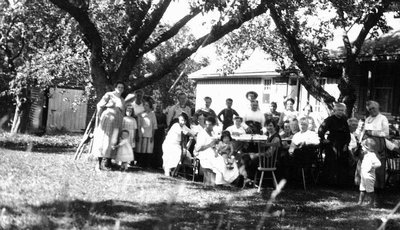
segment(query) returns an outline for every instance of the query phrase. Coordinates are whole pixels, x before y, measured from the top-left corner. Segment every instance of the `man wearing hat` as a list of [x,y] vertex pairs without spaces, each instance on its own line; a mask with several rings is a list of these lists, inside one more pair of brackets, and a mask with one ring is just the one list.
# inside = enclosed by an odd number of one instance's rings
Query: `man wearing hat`
[[253,100],[257,99],[258,95],[257,93],[253,91],[250,91],[246,93],[246,97],[249,101],[253,101]]

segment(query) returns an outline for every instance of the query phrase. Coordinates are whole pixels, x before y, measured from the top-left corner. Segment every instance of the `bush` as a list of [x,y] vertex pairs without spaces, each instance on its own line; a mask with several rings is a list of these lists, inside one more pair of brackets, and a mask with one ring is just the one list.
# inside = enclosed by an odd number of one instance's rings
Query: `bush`
[[16,134],[12,135],[12,134],[8,132],[0,133],[0,147],[18,149],[23,148],[27,148],[31,147],[35,149],[46,148],[76,148],[79,144],[82,138],[82,134],[76,135],[51,135],[37,136],[25,134]]

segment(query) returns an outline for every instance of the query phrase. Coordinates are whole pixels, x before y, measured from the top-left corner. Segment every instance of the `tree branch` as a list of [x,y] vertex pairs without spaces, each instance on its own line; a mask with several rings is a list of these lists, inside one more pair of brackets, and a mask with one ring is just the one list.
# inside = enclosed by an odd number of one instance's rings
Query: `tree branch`
[[383,15],[383,14],[389,7],[391,1],[387,0],[383,0],[381,4],[377,6],[367,15],[365,20],[364,21],[363,26],[361,30],[353,44],[354,50],[354,55],[357,56],[361,51],[362,46],[369,32],[378,22]]
[[18,57],[21,55],[23,50],[25,46],[25,40],[22,36],[21,40],[21,44],[22,43],[20,48],[18,52],[16,52],[18,53],[14,55],[11,59],[12,62]]
[[219,26],[215,26],[211,29],[210,33],[200,38],[195,41],[190,45],[186,47],[181,49],[170,57],[163,65],[163,66],[156,71],[152,73],[146,77],[137,79],[134,86],[135,89],[140,88],[157,81],[174,70],[187,58],[197,51],[201,47],[203,47],[213,43],[221,38],[225,35],[234,30],[238,28],[244,23],[248,21],[257,16],[261,15],[267,11],[265,4],[261,3],[256,8],[245,13],[241,15],[241,19],[233,18],[224,24]]
[[146,53],[153,49],[165,41],[166,41],[174,36],[179,32],[182,27],[186,25],[189,21],[199,14],[201,10],[197,8],[193,10],[189,14],[185,16],[173,25],[170,29],[166,31],[155,39],[153,42],[145,44],[145,45],[142,52],[140,53]]
[[122,50],[125,50],[129,45],[133,36],[137,34],[140,28],[143,24],[143,21],[151,7],[151,2],[150,0],[142,1],[131,0],[127,0],[126,2],[125,0],[125,11],[128,16],[129,23],[130,25],[126,33],[125,38],[122,44]]
[[285,39],[290,51],[293,55],[294,60],[297,62],[297,65],[303,74],[303,77],[299,79],[301,83],[318,101],[324,101],[329,107],[336,99],[333,97],[322,88],[317,79],[307,59],[304,54],[300,48],[298,39],[287,29],[284,22],[280,16],[279,12],[276,8],[273,2],[268,1],[267,5],[270,11],[270,14],[276,26],[280,33]]
[[129,76],[133,65],[135,64],[139,57],[139,51],[142,47],[145,42],[149,37],[154,30],[164,14],[172,0],[161,0],[155,8],[151,14],[145,21],[142,27],[139,32],[135,35],[130,44],[127,51],[122,59],[120,64],[116,72],[115,76],[115,80],[122,80],[125,76]]
[[91,69],[91,73],[93,81],[93,84],[99,97],[105,93],[105,86],[110,84],[110,81],[108,80],[106,71],[104,65],[103,61],[102,40],[100,34],[97,29],[95,25],[90,18],[87,9],[89,4],[80,4],[84,7],[80,8],[75,6],[66,0],[50,0],[54,5],[70,14],[78,23],[81,31],[83,35],[85,43],[88,47],[91,53],[90,59]]
[[339,20],[342,26],[343,33],[342,38],[347,55],[347,56],[351,56],[352,54],[352,49],[350,41],[348,36],[348,32],[346,29],[346,24],[344,16],[344,12],[342,7],[336,4],[332,4],[337,8],[337,13],[339,17]]

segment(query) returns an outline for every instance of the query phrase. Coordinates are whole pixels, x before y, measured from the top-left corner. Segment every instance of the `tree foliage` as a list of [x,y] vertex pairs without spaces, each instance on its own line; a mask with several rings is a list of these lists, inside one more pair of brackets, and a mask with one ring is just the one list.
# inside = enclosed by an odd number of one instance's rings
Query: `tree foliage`
[[[329,105],[336,100],[319,85],[318,79],[327,67],[333,64],[326,43],[333,39],[334,31],[343,31],[343,45],[345,49],[343,72],[340,77],[339,89],[342,95],[337,99],[346,103],[351,114],[356,97],[353,84],[355,64],[356,59],[359,55],[365,40],[369,38],[373,38],[384,32],[390,30],[386,23],[385,17],[383,13],[391,9],[393,1],[385,0],[381,1],[335,0],[304,1],[292,0],[285,0],[281,1],[267,1],[269,12],[248,23],[237,31],[231,34],[220,43],[220,52],[226,54],[225,50],[230,50],[227,57],[232,58],[231,52],[241,53],[248,48],[260,47],[272,56],[275,61],[281,66],[282,70],[294,66],[301,71],[300,83],[317,99],[325,102]],[[358,30],[356,39],[351,42],[348,35],[351,30]],[[237,62],[229,59],[229,63],[234,63],[233,69],[240,63],[240,58]],[[245,44],[240,46],[237,44]]]
[[[163,24],[161,20],[166,11],[170,6],[172,0],[162,0],[155,2],[146,0],[106,1],[67,1],[49,0],[57,7],[67,12],[77,21],[84,41],[90,53],[89,60],[91,75],[97,94],[101,95],[105,91],[104,87],[119,80],[130,83],[131,89],[141,88],[154,83],[175,70],[189,57],[201,47],[211,44],[230,32],[238,28],[245,22],[267,11],[263,1],[231,1],[215,0],[189,1],[191,9],[189,13],[170,26]],[[163,60],[159,60],[160,65],[150,71],[142,72],[142,59],[147,55],[156,56],[156,49],[169,40],[175,37],[190,20],[201,13],[206,13],[215,9],[221,13],[220,20],[216,21],[209,34],[196,39],[188,40],[177,47]]]

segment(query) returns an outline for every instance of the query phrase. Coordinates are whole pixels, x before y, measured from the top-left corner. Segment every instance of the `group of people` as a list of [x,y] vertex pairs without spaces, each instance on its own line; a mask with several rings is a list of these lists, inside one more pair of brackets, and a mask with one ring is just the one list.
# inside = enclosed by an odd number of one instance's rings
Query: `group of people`
[[309,146],[323,147],[325,153],[323,169],[323,178],[328,182],[339,184],[348,184],[355,180],[360,186],[360,202],[362,202],[366,194],[373,194],[374,188],[383,189],[385,181],[386,138],[389,134],[389,124],[387,118],[379,112],[379,104],[374,101],[367,102],[368,117],[360,121],[355,118],[346,119],[346,105],[339,103],[334,104],[333,113],[319,124],[312,115],[312,106],[307,104],[301,114],[294,109],[295,100],[291,98],[285,100],[285,111],[277,112],[277,102],[270,103],[270,111],[263,113],[259,107],[256,93],[251,91],[245,95],[251,105],[245,113],[240,115],[232,108],[233,102],[231,98],[226,99],[226,108],[218,113],[211,109],[212,98],[204,97],[205,107],[194,112],[187,104],[187,96],[183,93],[177,94],[177,104],[170,106],[164,114],[161,104],[156,104],[154,111],[152,101],[143,99],[143,91],[139,90],[123,99],[124,83],[118,82],[115,86],[115,90],[104,95],[97,105],[98,122],[94,134],[93,154],[98,158],[97,169],[109,170],[112,158],[124,169],[133,164],[145,167],[163,168],[165,175],[169,176],[181,159],[182,149],[182,140],[189,137],[194,140],[193,154],[199,159],[202,168],[211,170],[216,174],[215,184],[231,184],[240,178],[252,180],[257,170],[257,159],[252,159],[249,153],[256,150],[254,146],[233,141],[232,137],[244,134],[259,134],[268,136],[266,144],[272,152],[279,148],[278,165],[281,177],[290,178],[292,173],[291,168],[300,154],[307,154]]
[[128,166],[137,162],[142,166],[147,167],[156,166],[162,160],[157,160],[154,153],[160,150],[154,146],[158,146],[158,142],[163,141],[163,134],[161,138],[157,138],[160,134],[156,132],[159,128],[166,127],[162,121],[157,123],[157,118],[162,120],[163,116],[158,116],[159,110],[153,111],[153,103],[149,100],[143,99],[143,91],[139,90],[132,95],[130,94],[125,98],[122,97],[125,87],[124,82],[116,82],[114,90],[105,94],[97,104],[97,111],[96,126],[94,130],[94,137],[92,154],[99,159],[95,169],[106,170],[111,170],[112,160],[115,160],[120,166],[122,170],[127,170]]

